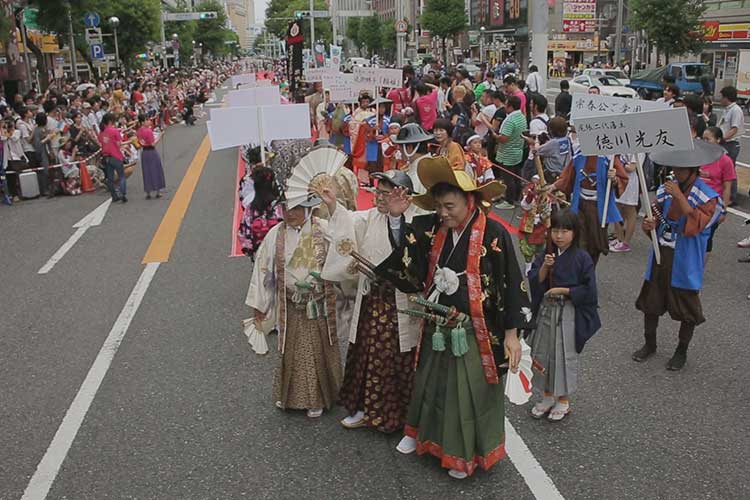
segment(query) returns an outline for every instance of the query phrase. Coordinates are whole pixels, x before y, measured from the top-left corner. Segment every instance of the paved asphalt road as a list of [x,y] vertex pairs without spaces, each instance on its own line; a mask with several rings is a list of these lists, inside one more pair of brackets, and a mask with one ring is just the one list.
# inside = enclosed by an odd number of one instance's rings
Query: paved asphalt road
[[[462,482],[450,480],[433,458],[401,455],[394,450],[399,438],[365,430],[347,431],[338,424],[341,408],[313,422],[300,413],[282,413],[272,405],[270,380],[277,356],[256,357],[250,350],[239,324],[249,313],[243,304],[250,274],[249,260],[229,257],[237,150],[210,153],[168,261],[158,268],[46,498],[74,500],[135,499],[459,499],[535,498],[511,460]],[[657,356],[643,365],[632,362],[629,354],[642,344],[642,318],[633,305],[645,266],[648,242],[638,233],[632,253],[603,257],[598,278],[603,329],[583,351],[579,393],[573,397],[573,414],[557,425],[531,420],[527,407],[510,407],[507,417],[565,499],[750,499],[747,468],[750,439],[746,417],[750,413],[748,319],[750,265],[736,263],[746,253],[734,247],[750,230],[732,214],[718,231],[702,298],[707,321],[697,329],[686,369],[676,374],[663,369],[676,343],[676,323],[662,320]],[[167,132],[164,146],[168,193],[162,200],[144,200],[139,172],[129,180],[130,202],[111,206],[101,226],[91,228],[47,276],[36,272],[75,230],[71,226],[107,198],[103,193],[26,202],[0,210],[3,298],[0,337],[0,423],[0,500],[20,499],[145,266],[140,263],[206,131],[203,121],[194,127],[174,126]]]

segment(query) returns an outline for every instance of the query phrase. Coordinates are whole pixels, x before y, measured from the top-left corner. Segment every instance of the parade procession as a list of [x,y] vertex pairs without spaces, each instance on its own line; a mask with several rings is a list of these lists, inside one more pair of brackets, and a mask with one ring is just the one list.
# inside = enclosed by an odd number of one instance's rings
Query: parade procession
[[[407,499],[750,499],[747,432],[750,307],[750,138],[748,113],[750,52],[737,37],[746,8],[720,0],[574,0],[483,3],[472,0],[427,0],[415,8],[377,3],[294,2],[128,0],[52,2],[0,0],[9,21],[0,28],[0,90],[0,247],[3,257],[0,362],[5,387],[0,392],[0,500]],[[650,26],[655,17],[669,37]]]

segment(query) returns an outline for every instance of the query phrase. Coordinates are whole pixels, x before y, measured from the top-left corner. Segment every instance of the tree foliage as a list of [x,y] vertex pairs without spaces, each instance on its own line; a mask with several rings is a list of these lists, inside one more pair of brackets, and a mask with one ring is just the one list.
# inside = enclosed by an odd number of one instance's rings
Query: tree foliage
[[664,53],[667,63],[671,55],[700,52],[703,45],[701,22],[700,18],[706,8],[702,0],[629,0],[630,22],[633,28],[645,31],[650,41],[654,43],[660,52]]
[[361,25],[359,17],[351,17],[347,19],[346,30],[346,37],[352,44],[357,50],[358,54],[363,44],[361,37],[360,26]]
[[422,27],[430,31],[431,35],[439,37],[442,41],[443,49],[443,58],[447,59],[446,48],[446,39],[451,38],[467,29],[468,24],[465,12],[464,0],[428,0],[424,12],[421,17]]
[[394,23],[392,20],[387,20],[381,24],[381,46],[386,55],[392,59],[395,59],[395,53],[397,46],[397,35]]
[[[102,32],[106,34],[114,32],[107,19],[115,15],[119,20],[117,31],[120,58],[126,67],[135,66],[135,55],[144,51],[146,42],[159,39],[159,0],[78,0],[62,1],[30,0],[29,5],[38,8],[37,21],[43,31],[55,32],[67,39],[69,35],[68,15],[70,10],[76,46],[87,61],[88,53],[84,35],[84,15],[88,12],[95,12],[100,15]],[[105,37],[104,42],[108,52],[114,53],[114,37]],[[40,75],[47,72],[42,61]]]
[[217,12],[217,18],[197,21],[197,25],[195,33],[195,39],[196,43],[203,43],[203,51],[207,50],[216,55],[226,55],[232,50],[232,46],[224,44],[224,41],[237,40],[236,34],[225,27],[227,23],[227,17],[221,3],[217,0],[207,0],[200,4],[201,11],[212,11]]
[[[309,0],[270,0],[266,9],[266,14],[265,27],[271,33],[282,39],[286,39],[286,34],[289,22],[293,21],[295,11],[309,11],[310,5]],[[326,18],[316,18],[314,22],[316,40],[323,40],[326,44],[330,44],[332,40],[332,28],[330,19]],[[305,47],[310,47],[310,23],[309,19],[305,19],[302,23]],[[327,11],[328,7],[325,0],[314,0],[314,6],[316,11]]]
[[382,45],[381,21],[375,16],[361,18],[359,30],[362,45],[368,52],[371,57]]

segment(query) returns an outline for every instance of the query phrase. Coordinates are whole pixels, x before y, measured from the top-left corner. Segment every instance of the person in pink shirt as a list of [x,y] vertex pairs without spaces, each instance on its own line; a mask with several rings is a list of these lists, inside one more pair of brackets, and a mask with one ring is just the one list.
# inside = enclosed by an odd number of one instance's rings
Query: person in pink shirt
[[415,104],[418,116],[421,122],[422,127],[427,131],[432,131],[434,123],[437,118],[437,102],[438,92],[436,86],[420,82],[416,87],[416,91],[418,95]]
[[[120,130],[114,126],[117,117],[112,113],[106,113],[102,118],[101,126],[102,130],[99,135],[99,139],[101,147],[102,160],[105,168],[107,184],[109,190],[113,201],[118,201],[127,202],[126,189],[126,181],[123,162],[124,156],[121,150],[122,146],[122,138]],[[114,185],[114,174],[117,173],[119,180],[119,195],[117,190]]]
[[527,114],[527,98],[525,93],[521,91],[518,85],[518,81],[516,79],[514,75],[509,75],[504,78],[503,82],[505,87],[506,95],[509,96],[513,95],[518,97],[521,101],[521,105],[520,109],[524,116]]
[[[720,159],[714,162],[700,167],[699,174],[702,180],[721,197],[724,202],[725,206],[729,206],[731,198],[731,189],[732,183],[736,178],[736,174],[733,161],[729,155],[725,153]],[[706,129],[703,134],[703,139],[710,143],[723,145],[723,135],[722,130],[718,127],[714,126]],[[707,245],[707,252],[706,257],[711,252],[714,235],[717,228],[726,216],[724,215],[719,219],[719,223],[713,225]]]
[[142,114],[138,116],[139,126],[137,133],[137,138],[142,148],[141,163],[144,187],[146,194],[146,199],[151,199],[151,193],[155,191],[155,198],[161,198],[161,190],[165,189],[165,176],[161,160],[158,152],[155,147],[157,141],[154,136],[152,119]]

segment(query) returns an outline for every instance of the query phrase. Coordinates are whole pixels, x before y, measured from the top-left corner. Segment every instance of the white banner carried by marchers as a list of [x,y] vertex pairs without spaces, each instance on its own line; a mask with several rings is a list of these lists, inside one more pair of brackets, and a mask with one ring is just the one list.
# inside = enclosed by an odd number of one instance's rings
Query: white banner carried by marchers
[[278,86],[264,86],[259,87],[229,91],[226,96],[226,101],[230,107],[281,104],[280,90]]
[[340,74],[338,67],[323,67],[319,68],[308,68],[304,69],[304,77],[306,82],[322,82],[328,77],[334,77]]
[[207,125],[212,151],[248,144],[257,144],[279,139],[296,139],[311,138],[311,133],[309,123],[309,104],[298,104],[218,108],[211,109],[210,118]]
[[370,67],[355,67],[353,71],[355,82],[367,85],[371,88],[378,87],[401,87],[403,83],[403,73],[401,69],[374,68]]
[[571,115],[571,121],[577,120],[578,118],[619,114],[624,114],[669,109],[669,106],[663,102],[617,97],[613,97],[601,95],[580,93],[574,93],[572,96]]
[[669,108],[664,110],[580,118],[575,122],[576,132],[582,153],[586,155],[610,155],[632,153],[649,153],[658,151],[681,150],[693,150],[692,136],[686,108]]
[[349,74],[339,74],[335,76],[327,77],[323,80],[323,85],[325,89],[329,90],[331,102],[353,102],[356,98],[356,94],[353,90],[353,75]]
[[233,75],[232,78],[232,87],[236,89],[237,85],[252,84],[256,82],[256,75],[253,73],[243,73],[245,74]]

